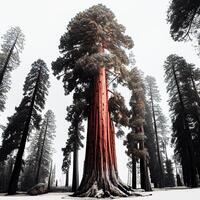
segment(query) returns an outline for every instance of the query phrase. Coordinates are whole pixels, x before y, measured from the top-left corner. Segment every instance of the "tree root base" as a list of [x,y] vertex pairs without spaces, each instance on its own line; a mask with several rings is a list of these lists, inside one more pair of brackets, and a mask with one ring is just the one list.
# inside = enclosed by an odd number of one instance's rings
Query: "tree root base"
[[142,194],[139,192],[134,191],[131,187],[127,186],[122,183],[118,183],[118,185],[116,185],[109,183],[106,188],[101,185],[100,186],[95,182],[90,186],[91,187],[87,186],[84,188],[80,188],[82,189],[77,191],[71,196],[78,197],[87,197],[104,198],[109,198],[113,199],[117,197],[122,197],[135,196],[140,197],[145,196],[149,196],[149,194]]

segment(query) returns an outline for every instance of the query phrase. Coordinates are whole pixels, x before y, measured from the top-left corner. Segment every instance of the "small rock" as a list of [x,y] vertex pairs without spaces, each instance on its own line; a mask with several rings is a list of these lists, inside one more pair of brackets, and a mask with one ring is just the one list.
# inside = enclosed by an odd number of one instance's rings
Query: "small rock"
[[38,183],[38,184],[29,189],[27,192],[29,195],[38,195],[43,194],[48,192],[48,188],[46,184],[44,183]]

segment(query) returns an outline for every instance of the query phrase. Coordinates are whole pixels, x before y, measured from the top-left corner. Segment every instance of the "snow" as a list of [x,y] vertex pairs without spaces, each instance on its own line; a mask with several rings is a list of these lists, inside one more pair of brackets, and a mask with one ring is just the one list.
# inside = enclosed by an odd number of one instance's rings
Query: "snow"
[[[145,195],[142,197],[136,197],[118,198],[115,199],[119,200],[129,200],[133,199],[140,200],[175,200],[173,199],[180,200],[188,200],[190,199],[195,200],[199,200],[200,198],[200,188],[195,189],[179,188],[174,188],[170,189],[156,190],[152,192],[143,192],[139,194]],[[24,194],[20,194],[12,196],[5,196],[5,194],[0,194],[0,200],[96,200],[96,198],[82,198],[68,196],[72,193],[47,193],[49,194],[45,194],[38,196],[29,196]]]

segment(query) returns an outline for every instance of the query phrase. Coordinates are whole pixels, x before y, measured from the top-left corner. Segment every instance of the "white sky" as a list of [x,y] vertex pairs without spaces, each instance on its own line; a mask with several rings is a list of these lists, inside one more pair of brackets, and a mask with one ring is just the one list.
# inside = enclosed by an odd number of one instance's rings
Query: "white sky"
[[[147,74],[155,77],[157,81],[162,98],[161,106],[168,117],[168,110],[166,88],[164,81],[164,75],[163,64],[166,58],[169,54],[174,53],[184,57],[188,61],[200,66],[200,60],[197,56],[193,46],[189,43],[176,43],[170,38],[169,31],[169,26],[166,22],[166,12],[169,4],[169,0],[122,0],[75,0],[71,1],[63,0],[0,0],[0,33],[1,37],[11,26],[20,26],[26,38],[25,48],[21,56],[21,64],[12,74],[12,88],[8,94],[8,98],[5,113],[0,113],[1,117],[0,123],[5,125],[7,121],[6,118],[13,114],[15,106],[18,106],[22,97],[22,87],[26,76],[30,69],[31,64],[39,58],[43,59],[51,69],[51,62],[55,60],[59,55],[58,47],[60,37],[65,31],[68,23],[78,12],[86,9],[95,4],[102,3],[108,7],[114,12],[119,23],[123,24],[127,30],[127,34],[131,36],[135,44],[133,51],[135,55],[136,65]],[[56,151],[54,161],[57,168],[57,174],[59,178],[59,183],[63,182],[61,172],[62,155],[61,148],[64,147],[67,136],[67,122],[65,121],[66,111],[66,106],[70,104],[71,100],[70,96],[64,96],[64,92],[61,81],[57,81],[50,70],[51,76],[51,84],[45,110],[52,109],[56,115],[57,127],[57,134],[55,142],[55,147]],[[117,144],[118,162],[119,173],[123,181],[127,183],[127,167],[126,169],[127,158],[124,153],[125,149],[122,145],[123,141],[117,140]],[[82,164],[84,160],[84,151],[82,150],[80,154],[80,174],[82,174]]]

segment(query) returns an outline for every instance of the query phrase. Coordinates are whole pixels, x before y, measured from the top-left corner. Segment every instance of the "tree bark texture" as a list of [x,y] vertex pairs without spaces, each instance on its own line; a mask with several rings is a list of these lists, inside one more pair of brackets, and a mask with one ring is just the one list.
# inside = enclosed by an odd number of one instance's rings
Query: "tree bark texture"
[[126,196],[131,195],[131,189],[123,184],[120,180],[118,175],[116,158],[115,145],[115,140],[114,127],[111,121],[110,116],[108,109],[108,93],[106,75],[106,71],[104,67],[100,67],[99,72],[94,82],[93,89],[93,94],[88,121],[88,127],[86,149],[86,155],[85,159],[83,177],[80,185],[78,189],[74,194],[74,196],[104,197],[111,196]]

